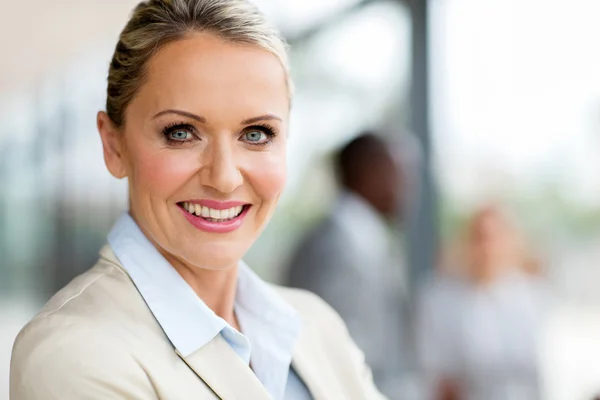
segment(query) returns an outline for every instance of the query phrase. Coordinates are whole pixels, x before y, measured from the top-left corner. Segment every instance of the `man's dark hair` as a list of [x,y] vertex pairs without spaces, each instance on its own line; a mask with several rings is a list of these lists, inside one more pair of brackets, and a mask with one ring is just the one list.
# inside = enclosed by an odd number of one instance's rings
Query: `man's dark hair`
[[336,162],[336,167],[340,182],[346,187],[351,187],[355,185],[357,181],[366,172],[365,169],[370,167],[378,158],[383,157],[389,154],[386,143],[372,131],[366,131],[361,134],[352,140],[342,148],[337,157]]

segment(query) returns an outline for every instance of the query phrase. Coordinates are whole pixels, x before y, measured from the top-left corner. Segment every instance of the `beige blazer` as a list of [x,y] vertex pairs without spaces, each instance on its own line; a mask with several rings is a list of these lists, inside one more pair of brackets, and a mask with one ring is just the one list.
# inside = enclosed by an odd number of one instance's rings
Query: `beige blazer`
[[[250,369],[220,335],[188,357],[177,353],[109,246],[104,246],[97,264],[58,292],[23,329],[16,339],[11,360],[10,400],[128,399],[201,400],[267,400],[271,397]],[[351,339],[341,319],[324,301],[306,291],[276,287],[279,294],[298,311],[305,322],[294,351],[292,364],[316,400],[384,399],[373,384],[369,368],[365,365],[363,356]]]

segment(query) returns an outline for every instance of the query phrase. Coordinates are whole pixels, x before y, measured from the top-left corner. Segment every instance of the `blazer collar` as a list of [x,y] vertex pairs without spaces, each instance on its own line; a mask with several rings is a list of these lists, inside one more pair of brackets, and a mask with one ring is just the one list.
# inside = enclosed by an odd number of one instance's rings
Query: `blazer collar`
[[[270,395],[252,371],[231,348],[219,334],[209,343],[189,356],[185,357],[178,352],[181,358],[211,389],[221,400],[272,400]],[[306,385],[314,400],[335,400],[344,398],[345,393],[334,375],[326,357],[316,344],[313,337],[314,333],[306,331],[299,338],[296,345],[292,362],[292,366]]]
[[217,335],[214,339],[190,355],[184,357],[178,350],[177,353],[181,358],[196,374],[199,378],[203,380],[221,400],[244,400],[248,399],[265,400],[272,400],[271,396],[250,368],[234,351],[221,335]]

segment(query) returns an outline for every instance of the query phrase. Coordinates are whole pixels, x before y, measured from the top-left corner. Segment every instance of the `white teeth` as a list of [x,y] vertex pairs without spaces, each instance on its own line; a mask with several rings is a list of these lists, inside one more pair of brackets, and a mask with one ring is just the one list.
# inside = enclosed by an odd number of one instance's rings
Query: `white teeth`
[[209,218],[210,216],[210,209],[208,207],[204,206],[202,208],[201,216],[205,218]]
[[189,202],[184,202],[182,205],[184,209],[190,213],[204,218],[208,218],[216,220],[228,220],[236,217],[243,211],[243,206],[233,207],[229,209],[219,210],[209,208],[198,204],[194,204]]

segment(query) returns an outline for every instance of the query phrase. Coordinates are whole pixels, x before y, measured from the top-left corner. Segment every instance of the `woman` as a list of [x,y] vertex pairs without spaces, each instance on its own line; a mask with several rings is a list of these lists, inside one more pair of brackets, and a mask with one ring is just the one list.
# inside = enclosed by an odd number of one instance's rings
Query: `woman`
[[380,398],[359,352],[338,316],[321,299],[302,291],[270,287],[250,271],[240,260],[271,216],[284,187],[286,172],[286,140],[291,94],[291,88],[284,42],[247,0],[149,0],[138,5],[119,39],[109,71],[106,110],[97,116],[107,169],[117,178],[129,178],[129,210],[116,223],[96,265],[56,294],[22,331],[15,343],[11,368],[11,400],[52,399],[369,399]]
[[535,400],[540,398],[537,346],[544,309],[544,298],[541,281],[532,274],[533,259],[523,245],[519,232],[502,210],[496,206],[487,206],[476,212],[469,221],[465,243],[463,276],[456,278],[440,276],[422,293],[419,312],[418,337],[421,360],[433,392],[431,398],[438,400],[504,399],[519,400]]

